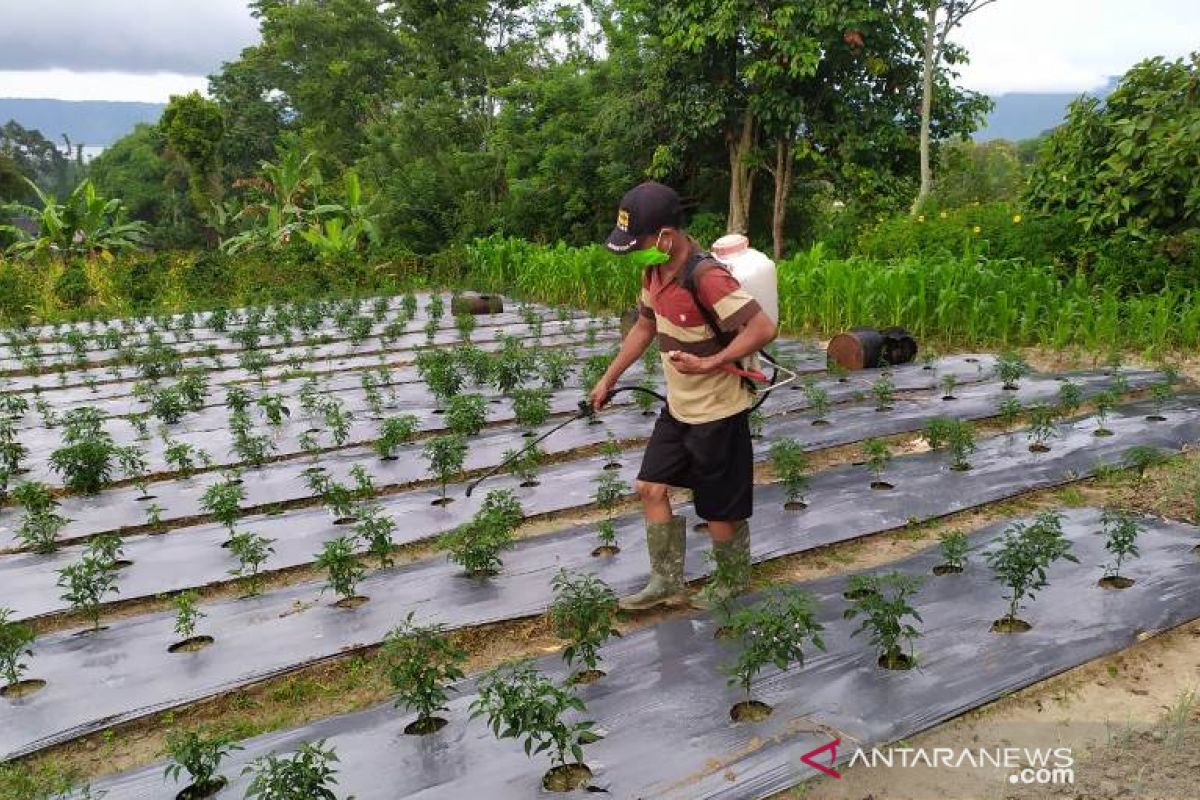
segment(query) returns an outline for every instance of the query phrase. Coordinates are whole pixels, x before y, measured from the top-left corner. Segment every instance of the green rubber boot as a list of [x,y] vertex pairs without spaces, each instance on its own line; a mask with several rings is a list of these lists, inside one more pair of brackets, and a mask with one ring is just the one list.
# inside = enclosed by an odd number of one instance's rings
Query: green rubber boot
[[683,579],[683,574],[686,538],[685,518],[675,515],[668,522],[647,524],[646,537],[651,567],[650,579],[645,588],[635,594],[619,599],[619,607],[624,610],[642,610],[674,602],[686,601],[686,585]]
[[703,589],[692,598],[692,604],[700,608],[709,609],[726,604],[733,598],[745,593],[750,587],[751,574],[750,535],[748,520],[742,520],[737,525],[732,538],[724,542],[713,542],[710,559],[713,565],[713,572]]

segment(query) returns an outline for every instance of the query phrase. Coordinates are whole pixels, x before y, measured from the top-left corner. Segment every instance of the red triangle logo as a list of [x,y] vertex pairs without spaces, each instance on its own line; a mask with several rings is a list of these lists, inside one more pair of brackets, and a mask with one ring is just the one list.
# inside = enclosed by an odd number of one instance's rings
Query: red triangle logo
[[[841,739],[834,739],[834,740],[801,756],[801,761],[811,767],[823,773],[839,779],[842,777],[837,770],[833,769],[837,756],[837,748],[840,743]],[[813,758],[826,751],[830,752],[828,765],[817,763]]]

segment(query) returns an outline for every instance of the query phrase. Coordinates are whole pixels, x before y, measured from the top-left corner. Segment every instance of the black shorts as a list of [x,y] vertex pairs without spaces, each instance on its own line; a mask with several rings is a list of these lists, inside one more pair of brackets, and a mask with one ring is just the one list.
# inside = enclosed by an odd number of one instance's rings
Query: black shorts
[[638,480],[692,489],[696,514],[704,520],[735,521],[747,519],[752,515],[753,451],[749,425],[749,409],[723,419],[697,424],[688,424],[675,419],[665,407],[657,420],[646,448]]

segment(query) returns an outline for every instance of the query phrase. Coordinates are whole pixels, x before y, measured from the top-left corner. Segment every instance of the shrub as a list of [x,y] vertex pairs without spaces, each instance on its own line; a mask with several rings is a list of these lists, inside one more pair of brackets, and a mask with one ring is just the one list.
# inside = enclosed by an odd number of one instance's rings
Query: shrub
[[808,486],[806,471],[808,467],[808,460],[802,445],[794,439],[781,439],[772,443],[769,451],[774,473],[783,485],[785,493],[785,506],[804,506],[804,493]]
[[561,655],[568,666],[573,669],[578,661],[591,673],[597,669],[599,648],[611,637],[620,635],[613,625],[618,608],[617,598],[611,587],[592,574],[572,574],[561,568],[550,582],[556,595],[547,613],[557,636],[569,642]]
[[251,532],[231,533],[229,543],[229,551],[239,560],[239,566],[228,573],[233,576],[246,579],[248,597],[258,594],[260,583],[259,569],[274,552],[272,545],[273,540]]
[[429,463],[429,470],[431,474],[440,485],[441,497],[439,503],[443,505],[448,502],[446,494],[446,486],[461,470],[467,451],[466,441],[461,435],[451,434],[434,437],[427,441],[423,450],[423,455]]
[[1105,536],[1105,548],[1115,560],[1104,566],[1104,578],[1116,585],[1130,585],[1124,582],[1130,579],[1120,577],[1120,568],[1127,559],[1140,556],[1135,542],[1141,531],[1136,517],[1131,512],[1115,510],[1106,510],[1102,516],[1103,532]]
[[35,639],[34,631],[29,626],[9,619],[12,613],[11,609],[0,608],[0,675],[6,685],[12,686],[21,682],[23,673],[27,668],[22,659],[33,654],[31,646]]
[[487,413],[487,402],[483,396],[478,394],[457,394],[448,401],[445,416],[446,423],[451,432],[467,437],[477,434],[485,426]]
[[783,672],[793,665],[804,666],[804,646],[809,643],[823,651],[826,647],[820,635],[823,627],[816,619],[813,596],[805,591],[791,587],[774,590],[755,605],[744,607],[728,617],[724,624],[740,644],[737,660],[724,667],[730,684],[740,686],[749,700],[754,678],[770,663]]
[[396,458],[395,453],[400,446],[411,441],[418,427],[418,420],[416,416],[407,414],[386,419],[381,422],[379,435],[373,444],[374,449],[381,459],[390,460]]
[[469,576],[484,576],[496,574],[503,566],[499,554],[513,546],[514,541],[512,532],[523,516],[518,502],[512,492],[507,490],[494,490],[487,495],[480,510],[470,521],[439,537],[438,548],[449,552],[449,560],[462,566]]
[[851,635],[868,632],[871,642],[879,652],[878,664],[887,669],[906,669],[916,665],[911,643],[922,634],[913,624],[904,621],[906,617],[922,622],[919,612],[909,604],[909,598],[918,591],[923,582],[921,578],[894,572],[884,574],[855,575],[850,578],[847,593],[855,598],[851,607],[845,610],[844,617],[849,620],[861,615],[861,624]]
[[1043,512],[1030,524],[1016,522],[1006,530],[1001,541],[985,554],[985,558],[996,579],[1007,587],[1009,607],[1005,616],[993,624],[993,630],[1010,631],[1027,629],[1028,624],[1016,618],[1026,599],[1034,599],[1036,593],[1048,585],[1046,571],[1055,560],[1064,559],[1077,563],[1077,558],[1070,553],[1071,543],[1063,535],[1060,515],[1053,512]]
[[179,797],[194,798],[206,797],[214,794],[226,785],[227,779],[218,773],[221,762],[232,752],[243,749],[226,736],[208,736],[201,730],[184,732],[176,730],[168,734],[165,754],[171,760],[165,770],[165,777],[177,781],[182,773],[186,772],[190,779],[189,792],[181,793]]
[[410,612],[401,624],[388,633],[380,651],[379,662],[396,693],[395,705],[414,711],[419,715],[416,721],[405,728],[405,733],[424,734],[434,732],[444,724],[435,714],[447,710],[448,693],[454,690],[452,683],[464,678],[463,667],[467,657],[466,651],[456,645],[446,636],[442,625],[417,626],[414,622],[414,613]]
[[326,587],[332,589],[343,602],[355,597],[357,585],[365,576],[365,571],[355,557],[355,550],[352,541],[343,535],[326,541],[321,552],[317,556],[313,564],[326,572],[327,578]]

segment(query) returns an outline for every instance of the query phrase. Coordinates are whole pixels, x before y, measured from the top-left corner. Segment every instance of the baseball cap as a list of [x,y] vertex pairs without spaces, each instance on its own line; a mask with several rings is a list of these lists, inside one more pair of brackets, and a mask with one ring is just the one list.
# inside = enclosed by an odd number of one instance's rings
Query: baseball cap
[[604,244],[611,252],[622,255],[632,251],[639,237],[656,232],[665,227],[679,228],[682,224],[682,205],[678,194],[671,188],[656,182],[645,182],[628,191],[621,200],[616,225]]

